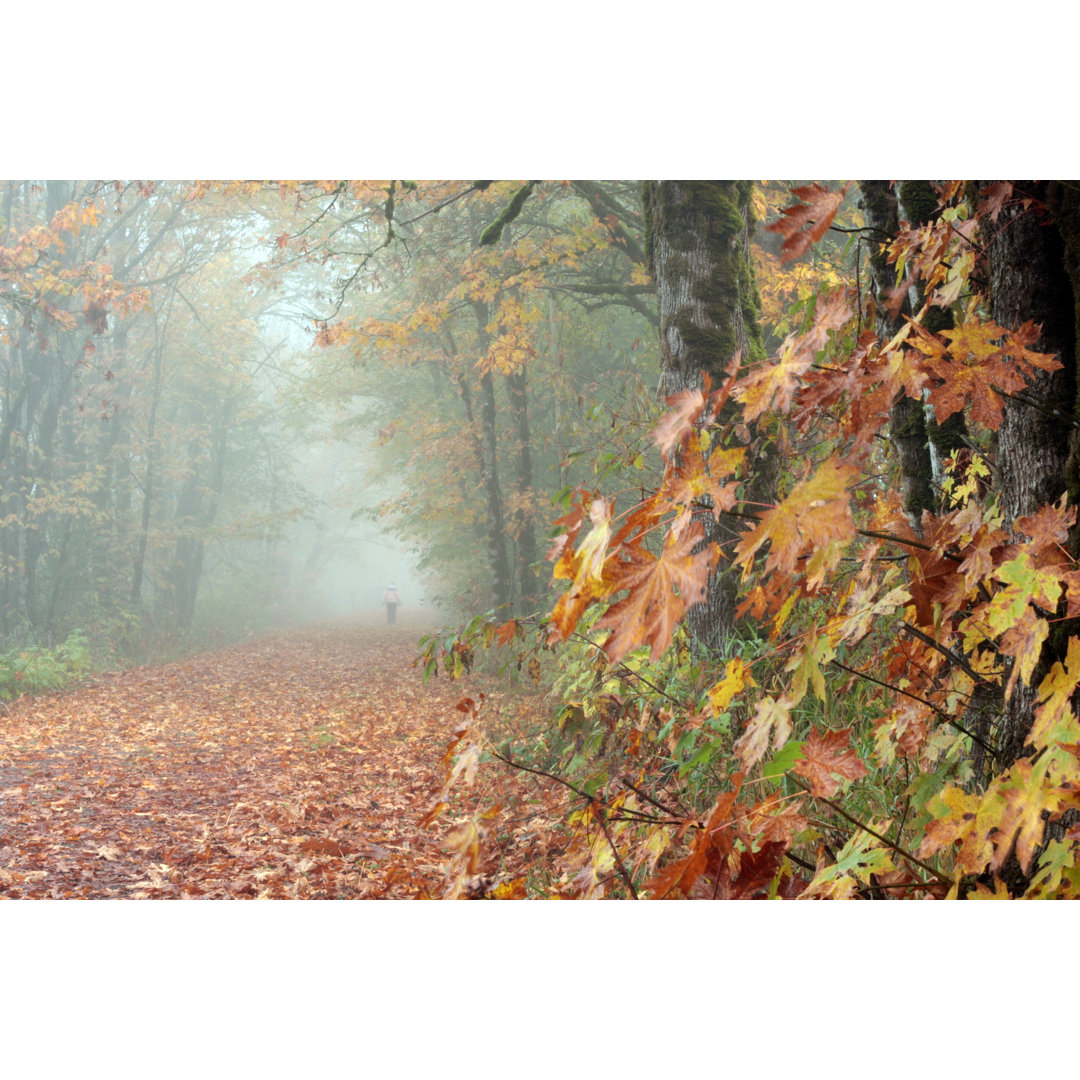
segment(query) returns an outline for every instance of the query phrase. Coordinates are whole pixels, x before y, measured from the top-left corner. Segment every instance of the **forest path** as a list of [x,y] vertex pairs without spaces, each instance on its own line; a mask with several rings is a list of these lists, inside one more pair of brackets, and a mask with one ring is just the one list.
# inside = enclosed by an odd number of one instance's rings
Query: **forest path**
[[373,616],[307,625],[170,664],[107,675],[73,692],[19,700],[0,712],[0,897],[105,898],[334,898],[438,896],[444,884],[443,822],[421,831],[419,821],[439,786],[439,764],[459,714],[454,707],[467,688],[440,678],[424,687],[419,669],[411,667],[417,638],[427,627],[406,617],[390,628]]

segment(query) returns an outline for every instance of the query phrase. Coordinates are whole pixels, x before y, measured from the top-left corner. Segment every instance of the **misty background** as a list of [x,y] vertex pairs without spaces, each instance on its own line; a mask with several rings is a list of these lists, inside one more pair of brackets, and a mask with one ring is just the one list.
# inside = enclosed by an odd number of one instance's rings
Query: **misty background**
[[487,610],[503,618],[542,614],[549,586],[548,540],[575,487],[625,477],[636,486],[656,476],[658,461],[641,439],[656,415],[657,323],[652,286],[644,272],[639,188],[635,181],[331,181],[271,182],[4,180],[0,189],[0,635],[12,671],[32,649],[67,662],[90,653],[99,662],[145,662],[314,619],[377,613],[386,584],[398,586],[403,612],[448,621]]

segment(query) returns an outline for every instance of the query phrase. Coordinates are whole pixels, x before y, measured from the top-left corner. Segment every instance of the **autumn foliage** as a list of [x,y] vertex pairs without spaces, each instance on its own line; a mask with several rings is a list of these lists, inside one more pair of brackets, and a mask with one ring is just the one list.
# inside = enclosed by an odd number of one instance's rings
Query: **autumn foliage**
[[[323,798],[351,758],[304,759],[286,719],[299,704],[280,687],[202,673],[196,692],[173,673],[118,678],[84,694],[89,713],[18,703],[11,719],[7,794],[21,800],[5,887],[29,895],[90,895],[89,877],[111,894],[174,895],[717,898],[1075,897],[1080,889],[1080,577],[1075,468],[1020,509],[1009,498],[1002,441],[1037,415],[1063,446],[1080,422],[1038,391],[1077,360],[1047,338],[1043,317],[1007,312],[992,294],[1004,242],[1019,225],[1044,235],[1074,195],[1010,183],[936,182],[930,201],[885,229],[867,227],[849,185],[763,183],[756,191],[755,289],[740,317],[763,320],[761,339],[655,404],[639,375],[657,354],[646,250],[632,185],[569,180],[195,184],[176,205],[151,199],[155,215],[244,201],[270,221],[270,254],[244,284],[255,290],[334,266],[329,309],[312,333],[320,357],[293,403],[340,416],[339,431],[375,432],[376,473],[399,467],[408,484],[382,507],[477,614],[464,628],[425,635],[414,675],[473,679],[466,693],[448,692],[423,754],[412,756],[411,699],[366,672],[364,719],[381,730],[361,751],[384,764],[381,780],[406,792],[376,806],[417,831],[369,870],[357,821],[374,822],[346,786]],[[30,510],[89,537],[90,504],[105,515],[104,465],[122,458],[140,473],[143,551],[120,570],[137,609],[144,590],[187,601],[179,622],[190,627],[197,585],[186,545],[218,537],[227,452],[254,406],[252,384],[196,352],[184,358],[186,410],[187,468],[159,476],[170,456],[151,395],[142,428],[96,441],[102,471],[70,477],[62,507],[40,495],[52,473],[12,433],[29,387],[49,385],[77,348],[92,356],[109,326],[142,311],[142,366],[105,368],[99,380],[158,385],[145,293],[74,247],[102,211],[100,193],[10,237],[0,254],[9,353],[28,365],[27,390],[8,388],[3,450],[20,449],[18,505],[1,523],[10,537],[6,586],[35,615],[47,598],[24,547],[55,570],[54,598],[77,564],[65,543],[46,548]],[[955,441],[931,462],[932,505],[914,510],[903,499],[901,404],[928,431],[950,426]],[[345,754],[358,752],[351,703],[319,659],[318,700],[297,712],[304,732]],[[694,615],[719,586],[737,591],[733,619],[707,648],[694,633]],[[240,291],[214,346],[238,358],[252,351]],[[164,493],[200,510],[162,543],[151,512]],[[212,825],[227,841],[191,834],[191,790],[213,789]],[[149,748],[163,769],[138,787],[114,762]],[[148,819],[141,835],[112,815],[87,778]],[[253,504],[229,524],[237,538],[264,535]],[[214,778],[225,745],[253,771]],[[220,714],[265,699],[256,716],[225,726]],[[78,808],[81,823],[62,836],[45,824]],[[35,446],[59,448],[44,407]],[[94,709],[109,715],[109,738],[92,738]],[[270,835],[288,856],[261,869]],[[1061,231],[1077,280],[1080,241]],[[549,527],[547,596],[538,536]],[[66,868],[43,885],[45,852]],[[15,681],[26,677],[27,649],[9,664]],[[73,443],[92,435],[64,412]],[[130,497],[101,520],[132,518]],[[216,481],[206,472],[208,440],[217,447]],[[26,334],[61,342],[56,357]],[[100,869],[126,858],[123,875]]]
[[[939,216],[927,226],[903,228],[884,250],[900,281],[925,300],[890,339],[876,336],[873,301],[854,280],[819,292],[773,357],[750,367],[733,362],[722,384],[676,394],[652,434],[665,466],[660,484],[635,498],[579,488],[549,552],[556,581],[565,583],[541,637],[544,648],[573,657],[577,639],[593,643],[592,682],[578,682],[573,707],[594,725],[606,725],[573,825],[578,895],[761,897],[1077,896],[1080,793],[1080,637],[1071,636],[1050,664],[1045,649],[1080,616],[1080,572],[1068,546],[1077,511],[1065,498],[1008,521],[992,488],[993,439],[1008,401],[1022,399],[1036,374],[1060,368],[1060,357],[1036,351],[1040,328],[1030,321],[1009,329],[991,319],[978,272],[981,242],[1013,190],[1003,186],[972,202],[955,182],[939,187]],[[942,508],[913,521],[903,510],[887,452],[892,404],[902,396],[923,400],[939,424],[962,412],[973,451],[942,462]],[[726,655],[697,655],[679,624],[717,567],[739,578],[739,620]],[[816,185],[795,190],[796,201],[772,227],[784,236],[783,259],[799,257],[824,236],[845,192]],[[739,498],[756,456],[744,437],[756,420],[759,436],[781,446],[787,467],[776,503],[756,506]],[[998,726],[975,706],[994,700],[999,711],[1029,684],[1034,716],[1022,755],[1010,761],[995,743]],[[728,525],[730,542],[702,544],[705,514]],[[717,418],[734,404],[741,440]],[[951,326],[929,318],[949,308]]]

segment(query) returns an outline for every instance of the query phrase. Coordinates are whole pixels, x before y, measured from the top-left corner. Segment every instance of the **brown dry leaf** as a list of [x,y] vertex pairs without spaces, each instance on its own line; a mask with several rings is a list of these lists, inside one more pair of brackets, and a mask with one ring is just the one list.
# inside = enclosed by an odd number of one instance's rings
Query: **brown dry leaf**
[[[12,702],[0,728],[3,799],[0,806],[5,868],[0,868],[0,896],[68,898],[399,898],[440,895],[445,887],[445,822],[421,830],[418,820],[440,788],[447,729],[453,726],[461,685],[423,684],[421,672],[411,667],[417,638],[430,628],[418,622],[389,628],[374,621],[346,619],[280,632],[173,664],[110,673],[70,693]],[[476,855],[477,874],[510,884],[498,895],[519,895],[529,858],[556,848],[557,797],[546,784],[525,788],[509,770],[482,770],[469,794],[480,806],[501,802],[529,839],[512,838],[504,851],[481,848]]]

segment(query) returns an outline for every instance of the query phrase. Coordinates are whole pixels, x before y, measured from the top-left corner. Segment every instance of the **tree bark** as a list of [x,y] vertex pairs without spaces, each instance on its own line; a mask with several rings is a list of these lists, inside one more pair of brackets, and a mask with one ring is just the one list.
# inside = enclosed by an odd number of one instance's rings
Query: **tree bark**
[[[992,318],[1011,330],[1030,320],[1041,325],[1041,334],[1033,349],[1058,356],[1064,367],[1054,372],[1037,371],[1029,378],[1025,395],[1040,402],[1040,409],[1010,399],[1005,402],[1002,421],[996,437],[996,460],[1000,477],[1000,496],[1006,524],[1012,528],[1016,519],[1060,498],[1067,488],[1070,459],[1075,457],[1075,439],[1069,426],[1045,411],[1051,409],[1067,417],[1077,416],[1076,295],[1067,269],[1062,227],[1070,229],[1070,221],[1050,218],[1049,207],[1059,195],[1052,182],[1013,181],[1018,195],[1029,196],[1036,201],[1026,208],[1020,198],[1007,202],[996,223],[988,223],[986,244]],[[1063,656],[1068,635],[1060,625],[1046,643],[1029,685],[1020,680],[1004,709],[996,739],[998,769],[1005,769],[1021,756],[1033,722],[1036,690],[1052,663]],[[1069,205],[1075,221],[1075,205]]]
[[[901,393],[893,404],[890,415],[890,439],[897,453],[900,465],[903,506],[913,530],[922,537],[921,519],[924,511],[937,512],[937,500],[933,485],[933,471],[922,401]],[[912,315],[910,302],[906,299],[893,317],[888,312],[887,298],[894,281],[894,273],[887,261],[883,244],[870,255],[870,266],[876,305],[876,328],[879,339],[888,341],[904,324],[904,316]],[[899,229],[899,207],[897,195],[891,182],[883,180],[859,181],[868,225],[881,234],[894,237]]]
[[[753,183],[744,181],[650,181],[644,189],[647,261],[656,283],[660,317],[661,373],[659,392],[664,398],[683,390],[702,387],[705,374],[718,386],[731,362],[738,354],[744,363],[764,359],[759,323],[759,303],[750,256],[753,217],[750,202]],[[734,622],[736,582],[722,558],[709,582],[706,600],[687,611],[686,626],[702,647],[711,650],[721,647]],[[743,488],[746,500],[763,502],[770,486],[776,457],[769,447],[760,450]],[[719,544],[723,553],[738,535],[705,512],[697,516],[705,528],[705,543]],[[730,428],[735,414],[729,409],[718,418],[721,427]]]
[[528,415],[527,376],[525,368],[521,368],[506,375],[506,382],[516,439],[516,489],[517,501],[512,523],[515,540],[517,571],[519,586],[519,608],[524,615],[530,613],[538,602],[538,589],[533,565],[538,561],[534,514],[532,509],[533,491],[533,476]]
[[[487,550],[491,579],[492,598],[496,612],[507,612],[511,602],[511,578],[506,548],[505,518],[497,468],[497,413],[493,375],[488,369],[479,378],[480,437],[486,510]],[[489,320],[486,305],[477,302],[474,306],[478,322],[478,342],[480,351],[486,351],[489,339],[485,328]]]
[[[941,499],[940,486],[943,477],[942,463],[966,447],[967,427],[963,411],[954,412],[940,425],[936,420],[933,407],[927,402],[924,407],[926,433],[932,450],[930,457],[934,475],[935,495],[940,506]],[[898,190],[902,214],[913,227],[922,227],[940,215],[938,195],[928,180],[899,181]],[[954,322],[951,308],[931,306],[922,320],[924,327],[934,333],[953,328]],[[925,291],[922,283],[916,283],[917,303],[920,307],[925,303]]]

